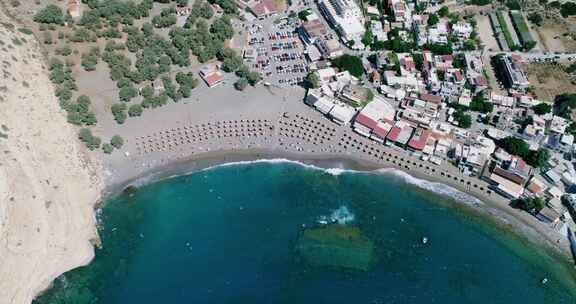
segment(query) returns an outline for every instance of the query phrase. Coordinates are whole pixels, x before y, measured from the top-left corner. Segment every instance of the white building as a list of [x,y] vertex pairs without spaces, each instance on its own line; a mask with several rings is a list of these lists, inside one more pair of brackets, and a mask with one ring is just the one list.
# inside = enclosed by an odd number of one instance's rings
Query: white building
[[354,41],[352,48],[357,49],[363,49],[364,47],[361,41],[365,31],[365,27],[363,23],[364,17],[360,8],[354,0],[320,0],[318,6],[321,12],[330,23],[339,30],[345,42]]
[[468,23],[460,21],[452,25],[452,33],[458,37],[462,39],[468,39],[473,31],[473,27]]

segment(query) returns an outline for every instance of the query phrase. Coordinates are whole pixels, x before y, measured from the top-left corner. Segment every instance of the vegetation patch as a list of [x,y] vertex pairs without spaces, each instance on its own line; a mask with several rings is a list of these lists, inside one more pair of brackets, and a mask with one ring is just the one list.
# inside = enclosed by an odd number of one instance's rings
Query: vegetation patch
[[334,268],[343,270],[362,271],[368,271],[375,262],[375,246],[372,241],[362,234],[358,227],[336,224],[322,226],[305,229],[296,244],[296,250],[305,262],[313,266]]
[[356,77],[360,77],[364,74],[364,70],[362,60],[358,57],[346,54],[336,58],[331,61],[333,66],[346,71],[350,72],[350,74]]
[[33,33],[33,31],[31,29],[27,28],[19,28],[18,31],[20,31],[20,32],[28,35],[32,35]]
[[517,11],[511,11],[510,14],[514,26],[518,34],[522,44],[523,50],[529,50],[533,48],[536,44],[536,43],[531,34],[527,24],[521,12]]
[[500,24],[501,29],[505,39],[507,43],[511,50],[515,50],[519,49],[520,45],[519,47],[514,41],[511,34],[507,24],[506,21],[505,17],[502,12],[498,11],[497,14],[498,21]]
[[520,157],[530,165],[536,168],[544,167],[547,163],[550,157],[550,153],[547,149],[543,148],[536,150],[530,150],[528,143],[522,139],[510,136],[497,141],[496,144],[507,152]]

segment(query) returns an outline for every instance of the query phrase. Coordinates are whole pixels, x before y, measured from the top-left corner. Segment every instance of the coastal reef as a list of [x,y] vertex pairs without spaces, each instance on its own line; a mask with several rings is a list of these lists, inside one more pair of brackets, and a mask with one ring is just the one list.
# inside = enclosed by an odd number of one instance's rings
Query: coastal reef
[[357,227],[348,225],[334,224],[329,224],[316,227],[308,228],[303,231],[296,244],[296,250],[300,257],[307,263],[313,266],[337,268],[342,270],[363,271],[368,271],[374,263],[375,259],[375,247],[372,241],[362,234],[361,230]]

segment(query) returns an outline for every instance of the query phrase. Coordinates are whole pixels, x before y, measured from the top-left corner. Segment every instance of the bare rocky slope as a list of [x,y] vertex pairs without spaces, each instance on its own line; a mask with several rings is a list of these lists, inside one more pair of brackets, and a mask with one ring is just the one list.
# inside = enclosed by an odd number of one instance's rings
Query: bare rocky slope
[[86,264],[92,259],[94,252],[92,243],[97,239],[97,234],[94,205],[99,199],[103,187],[99,162],[88,155],[78,141],[75,128],[66,122],[65,114],[59,107],[38,42],[32,36],[20,32],[17,25],[11,28],[12,21],[0,11],[0,153],[0,304],[26,304],[31,302],[36,295],[48,287],[57,276],[76,267]]

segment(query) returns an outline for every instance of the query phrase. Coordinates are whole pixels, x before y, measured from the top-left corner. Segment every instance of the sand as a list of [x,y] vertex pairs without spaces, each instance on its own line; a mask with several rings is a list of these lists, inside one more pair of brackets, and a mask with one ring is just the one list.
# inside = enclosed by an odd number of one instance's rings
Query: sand
[[[1,159],[0,164],[0,304],[29,304],[37,294],[48,287],[53,280],[64,272],[88,263],[93,257],[93,241],[97,240],[97,235],[94,205],[99,199],[103,185],[99,173],[100,164],[85,153],[77,140],[76,129],[66,122],[65,115],[60,109],[50,81],[44,68],[45,64],[37,43],[33,37],[0,25],[0,41],[4,42],[0,49],[0,62],[2,62],[3,78],[0,84],[0,116],[1,132],[8,138],[0,138]],[[13,23],[1,11],[0,22]]]

